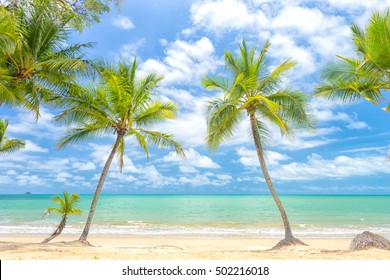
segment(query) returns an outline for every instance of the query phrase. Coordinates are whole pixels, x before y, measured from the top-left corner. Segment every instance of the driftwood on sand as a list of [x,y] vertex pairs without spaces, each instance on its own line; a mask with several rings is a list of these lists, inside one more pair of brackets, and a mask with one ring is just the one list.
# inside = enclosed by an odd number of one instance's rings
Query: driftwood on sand
[[377,248],[386,250],[390,250],[390,241],[385,238],[377,234],[368,231],[364,231],[363,233],[357,235],[351,242],[350,247],[349,245],[349,250],[361,250],[373,248]]

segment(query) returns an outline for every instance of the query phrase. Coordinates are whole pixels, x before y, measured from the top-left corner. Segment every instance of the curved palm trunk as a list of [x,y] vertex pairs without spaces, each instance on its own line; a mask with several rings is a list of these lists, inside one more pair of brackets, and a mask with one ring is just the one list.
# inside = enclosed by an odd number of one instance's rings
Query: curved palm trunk
[[60,223],[56,229],[51,235],[41,242],[42,243],[47,243],[51,241],[53,239],[61,234],[66,225],[67,215],[63,215],[62,219]]
[[91,205],[88,217],[83,232],[78,240],[82,241],[86,241],[90,228],[95,211],[98,200],[106,177],[113,159],[119,146],[120,142],[124,135],[118,134],[116,140],[116,141],[108,158],[105,164],[103,169],[97,186],[95,192]]
[[274,248],[283,247],[281,246],[296,244],[304,244],[303,242],[293,236],[289,221],[287,215],[283,206],[276,192],[269,174],[264,157],[264,154],[261,142],[260,137],[256,123],[255,115],[251,112],[250,117],[251,129],[254,140],[254,142],[256,149],[257,155],[262,171],[265,180],[274,200],[278,208],[282,218],[285,232],[285,236],[283,240],[277,244]]

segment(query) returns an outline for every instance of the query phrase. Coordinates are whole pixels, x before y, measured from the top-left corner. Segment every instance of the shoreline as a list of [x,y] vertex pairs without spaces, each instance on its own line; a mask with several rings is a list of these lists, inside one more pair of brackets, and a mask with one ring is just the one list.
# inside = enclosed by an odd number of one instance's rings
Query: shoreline
[[47,244],[38,244],[47,236],[42,235],[32,236],[14,236],[0,235],[0,257],[4,260],[83,260],[92,260],[96,259],[105,260],[197,260],[254,260],[258,259],[269,260],[390,260],[390,251],[374,249],[359,251],[349,251],[348,247],[352,239],[340,238],[329,239],[307,238],[300,239],[309,246],[293,246],[273,251],[268,251],[280,240],[275,238],[229,237],[210,237],[181,236],[150,237],[102,235],[90,235],[88,240],[92,246],[84,246],[80,244],[70,242],[77,240],[78,235],[66,235],[58,237]]

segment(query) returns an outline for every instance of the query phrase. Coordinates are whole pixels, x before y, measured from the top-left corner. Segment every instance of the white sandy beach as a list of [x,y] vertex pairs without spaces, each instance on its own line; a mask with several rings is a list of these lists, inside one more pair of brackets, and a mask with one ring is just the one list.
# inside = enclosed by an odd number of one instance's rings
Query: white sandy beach
[[171,260],[175,259],[186,260],[254,260],[258,259],[277,260],[390,260],[390,251],[375,249],[360,251],[347,251],[351,240],[347,239],[302,239],[310,246],[294,246],[275,251],[267,251],[280,240],[259,238],[215,237],[139,237],[111,236],[91,236],[88,241],[94,246],[84,246],[68,242],[76,240],[78,236],[61,236],[47,244],[39,244],[45,236],[18,237],[6,236],[0,236],[0,259],[7,260],[48,260],[57,259],[90,260],[98,259],[103,260],[123,260],[127,259],[138,260]]

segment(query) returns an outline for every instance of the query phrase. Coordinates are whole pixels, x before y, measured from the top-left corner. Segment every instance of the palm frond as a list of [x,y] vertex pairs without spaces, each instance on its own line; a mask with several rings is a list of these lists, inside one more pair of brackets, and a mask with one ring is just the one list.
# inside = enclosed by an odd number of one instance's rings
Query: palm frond
[[74,128],[67,131],[65,135],[60,138],[57,142],[57,149],[62,149],[66,147],[83,141],[90,140],[91,140],[97,137],[100,137],[106,134],[111,131],[112,131],[112,127],[102,126],[100,125],[102,124],[84,124],[83,127],[78,128]]
[[6,135],[6,131],[8,126],[8,122],[5,120],[0,119],[0,154],[10,154],[15,152],[16,151],[24,148],[26,144],[25,141],[18,139],[9,139]]
[[116,154],[118,161],[119,168],[120,172],[122,172],[124,165],[125,146],[125,142],[123,136],[120,140],[118,148],[116,152]]
[[244,112],[236,108],[236,103],[225,100],[222,98],[217,98],[208,102],[207,113],[207,134],[206,141],[211,151],[215,151],[219,146],[222,142],[232,137],[236,131],[239,125],[245,116]]
[[132,130],[128,132],[130,136],[134,135],[135,136],[139,146],[143,149],[145,153],[148,160],[149,160],[149,151],[147,142],[144,136],[135,129]]
[[162,103],[158,101],[150,105],[146,109],[141,112],[136,116],[134,116],[134,121],[138,126],[145,127],[149,127],[161,122],[167,119],[171,119],[175,118],[175,113],[178,109],[176,104],[172,102],[168,102]]
[[290,127],[297,128],[305,128],[314,129],[315,124],[312,116],[307,113],[308,109],[307,95],[299,91],[295,90],[288,89],[284,89],[279,91],[272,95],[268,96],[268,99],[280,105],[282,110],[279,113],[282,119],[286,121]]
[[134,129],[145,138],[147,142],[154,146],[158,148],[170,148],[174,150],[178,155],[184,158],[185,158],[185,154],[183,149],[181,145],[176,141],[174,139],[172,134],[163,133],[158,131],[153,131],[136,128],[138,129]]

